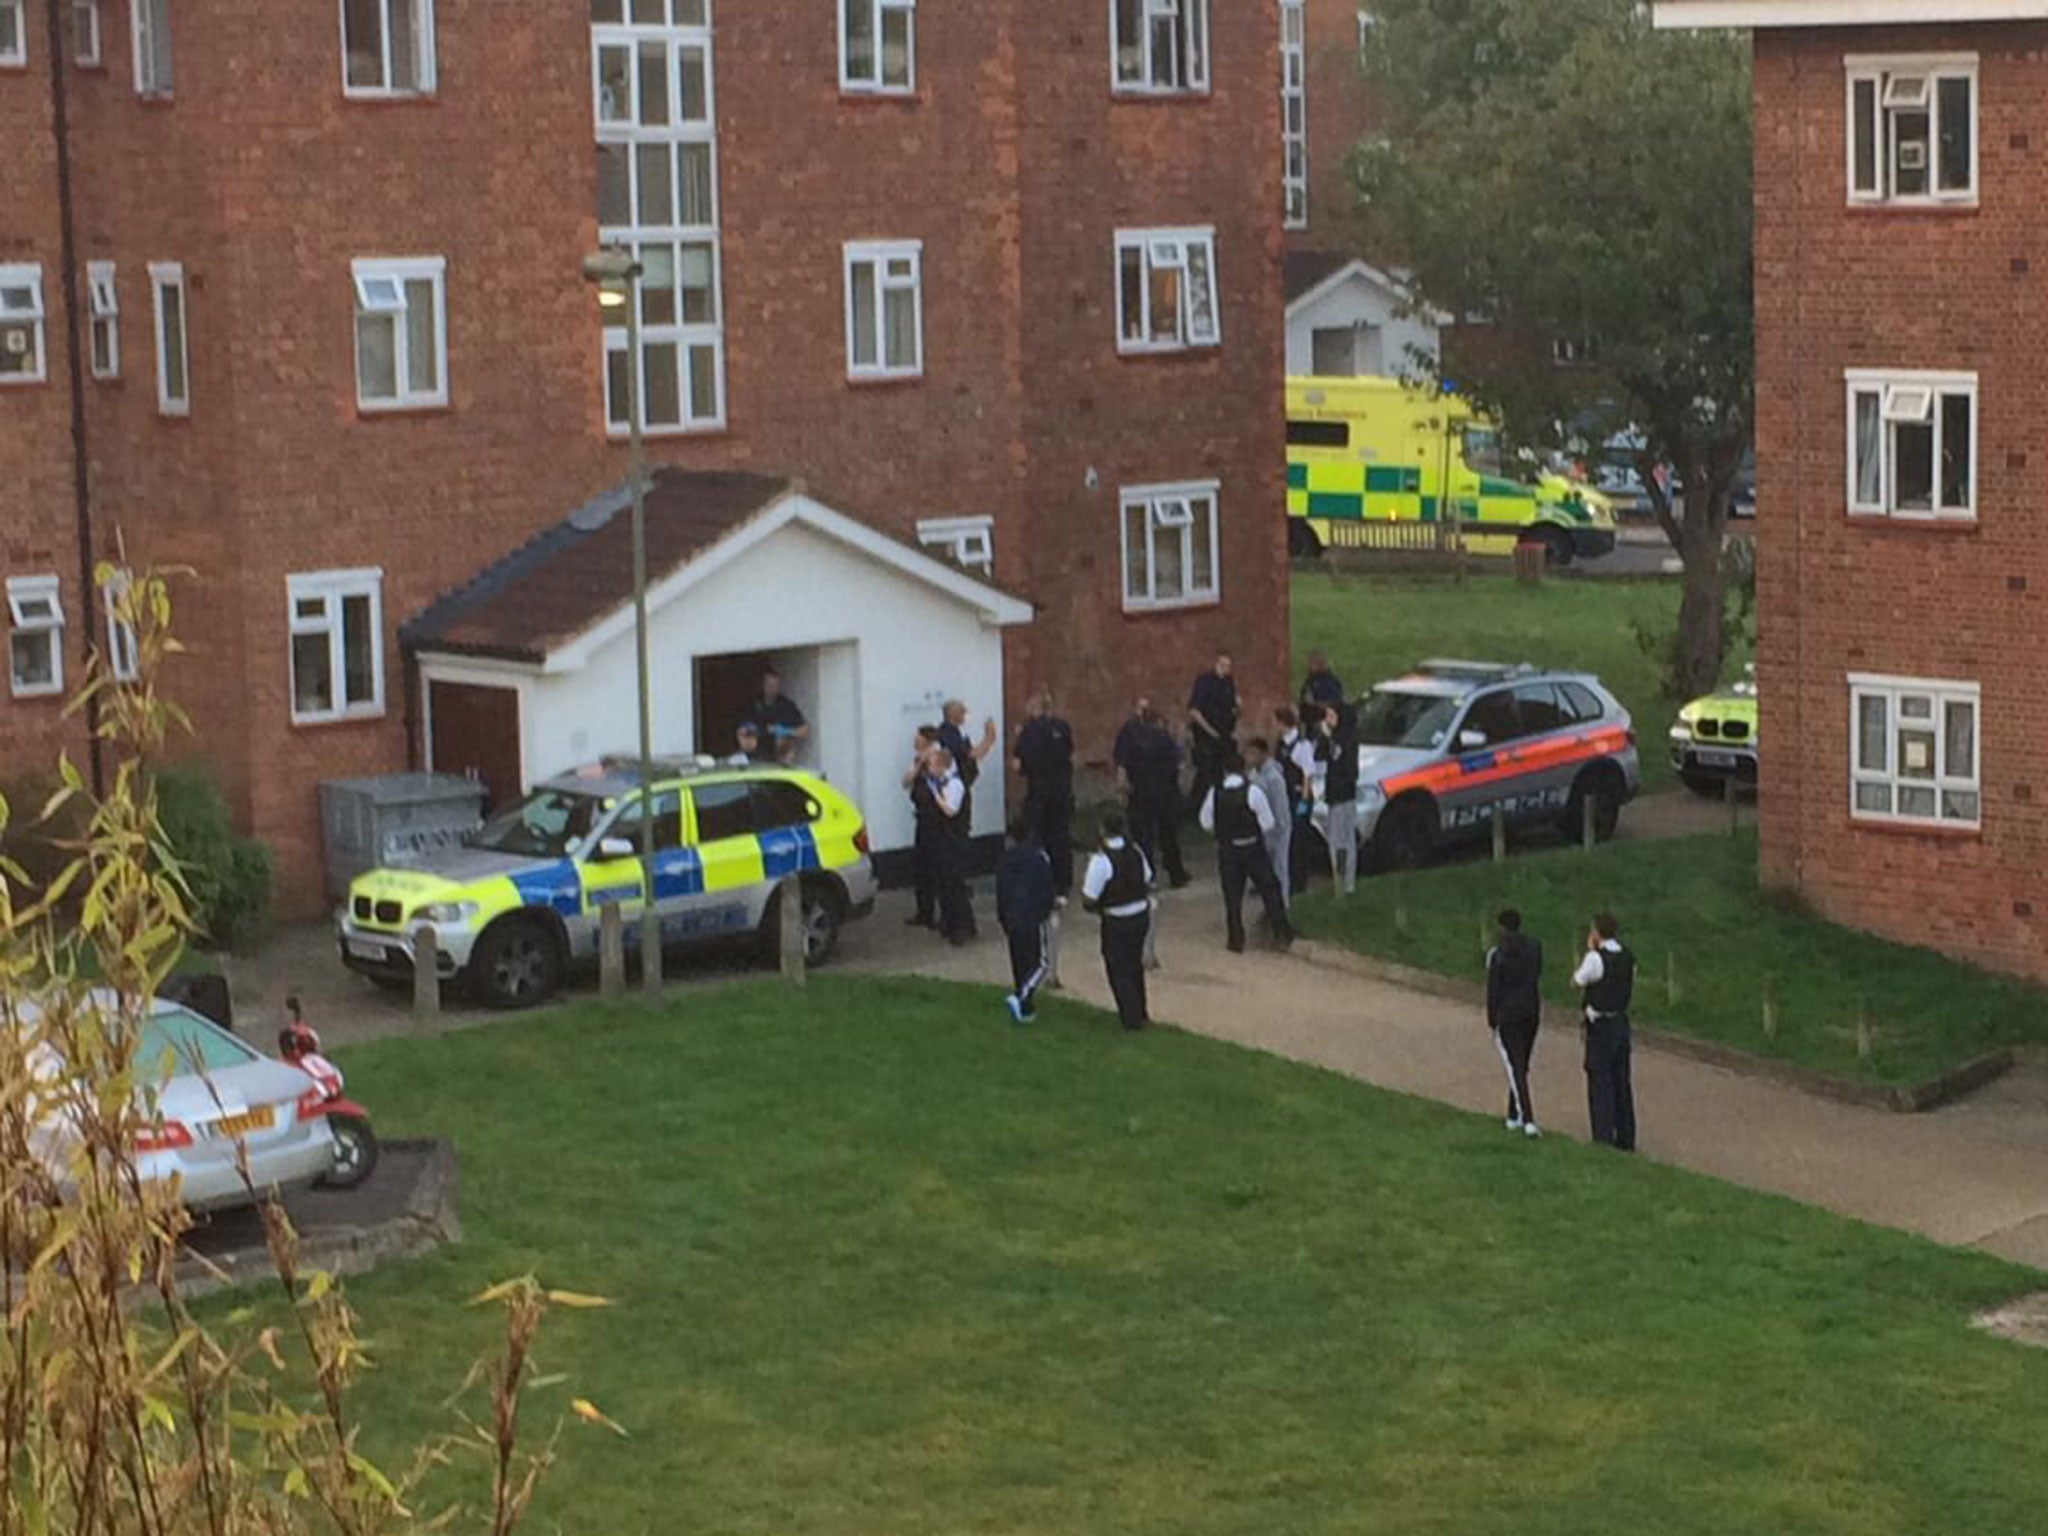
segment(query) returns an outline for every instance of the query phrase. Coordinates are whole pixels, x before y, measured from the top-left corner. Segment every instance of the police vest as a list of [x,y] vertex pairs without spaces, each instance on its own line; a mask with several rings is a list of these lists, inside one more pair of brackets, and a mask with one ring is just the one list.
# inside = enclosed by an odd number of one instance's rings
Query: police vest
[[1222,786],[1216,792],[1214,820],[1216,837],[1228,843],[1243,844],[1258,841],[1262,835],[1257,818],[1249,804],[1250,786],[1246,783],[1240,783],[1234,787]]
[[1148,900],[1149,894],[1143,854],[1135,845],[1127,842],[1122,848],[1104,850],[1111,867],[1111,873],[1098,900],[1099,907],[1106,913],[1112,909]]
[[1600,952],[1603,965],[1603,973],[1600,979],[1585,989],[1585,1007],[1601,1015],[1627,1014],[1631,1004],[1636,961],[1632,953],[1625,948],[1610,950],[1603,947]]

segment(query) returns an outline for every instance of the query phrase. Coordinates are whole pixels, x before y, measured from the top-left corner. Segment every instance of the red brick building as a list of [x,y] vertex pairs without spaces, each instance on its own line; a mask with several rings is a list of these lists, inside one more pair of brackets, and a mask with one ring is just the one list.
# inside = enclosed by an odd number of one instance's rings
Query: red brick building
[[1281,156],[1275,8],[1204,0],[1010,0],[969,8],[883,0],[556,0],[500,14],[425,0],[343,0],[284,9],[250,0],[0,0],[0,575],[9,583],[11,691],[0,696],[0,766],[39,763],[77,734],[60,705],[107,626],[85,583],[94,560],[193,567],[178,624],[192,651],[176,681],[241,818],[276,848],[287,902],[316,905],[318,781],[400,768],[419,757],[417,704],[397,629],[434,598],[625,474],[625,330],[606,330],[578,264],[599,243],[629,243],[641,256],[648,451],[659,464],[782,473],[885,531],[955,550],[1040,611],[1007,645],[1009,702],[1045,679],[1097,754],[1139,687],[1177,696],[1214,645],[1238,650],[1248,695],[1285,691],[1287,595],[1282,525]]
[[2037,263],[2048,263],[2048,3],[2021,0],[1662,0],[1660,24],[1754,28],[1756,134],[1760,679],[1764,877],[1836,919],[2036,977],[2048,977],[2048,670],[2048,547],[2040,536],[2048,466],[2039,431],[2048,400],[2048,300]]

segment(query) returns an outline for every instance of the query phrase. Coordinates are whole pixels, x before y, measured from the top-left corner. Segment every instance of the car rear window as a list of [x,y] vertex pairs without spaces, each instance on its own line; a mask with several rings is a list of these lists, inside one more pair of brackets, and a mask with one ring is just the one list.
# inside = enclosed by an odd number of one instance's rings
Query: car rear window
[[743,782],[698,786],[691,791],[696,813],[697,839],[700,844],[753,834],[757,829],[752,804],[751,786]]
[[138,1038],[136,1065],[139,1075],[160,1084],[175,1076],[227,1070],[258,1059],[257,1053],[234,1037],[182,1008],[154,1014],[144,1025]]
[[754,783],[752,797],[758,830],[766,831],[810,825],[820,819],[823,808],[816,799],[798,784],[779,781]]
[[1563,682],[1557,686],[1566,709],[1574,723],[1591,723],[1604,718],[1605,710],[1597,696],[1584,686],[1573,682]]

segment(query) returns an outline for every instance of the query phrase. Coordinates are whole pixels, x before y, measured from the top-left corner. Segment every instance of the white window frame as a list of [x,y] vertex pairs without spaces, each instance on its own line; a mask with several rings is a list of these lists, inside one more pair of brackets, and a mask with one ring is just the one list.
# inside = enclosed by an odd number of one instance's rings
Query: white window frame
[[1283,227],[1289,230],[1307,230],[1310,221],[1308,164],[1309,149],[1306,116],[1306,0],[1280,0]]
[[29,349],[33,355],[32,366],[27,372],[0,372],[0,386],[41,384],[46,381],[48,371],[47,312],[40,263],[0,265],[0,288],[27,288],[31,295],[29,309],[0,312],[0,320],[15,330],[26,329]]
[[[383,85],[356,85],[348,78],[348,0],[335,0],[335,11],[341,31],[341,94],[353,101],[408,101],[433,94],[438,82],[435,77],[434,0],[377,0],[383,25],[379,28],[378,51]],[[392,85],[391,12],[401,5],[412,11],[413,71],[419,85]]]
[[[1172,97],[1207,94],[1210,90],[1212,41],[1209,0],[1135,0],[1140,9],[1141,35],[1135,44],[1136,78],[1126,79],[1122,60],[1126,46],[1121,30],[1120,0],[1109,0],[1109,45],[1112,91],[1119,95]],[[1184,83],[1159,83],[1163,67],[1154,50],[1155,22],[1178,18],[1180,25],[1180,56],[1172,71]]]
[[[11,693],[15,698],[38,698],[64,693],[64,637],[65,625],[60,580],[54,574],[8,578],[5,586],[9,621],[9,665]],[[49,648],[50,676],[46,682],[24,684],[16,663],[15,640],[28,635],[46,635]]]
[[[1975,53],[1918,55],[1852,55],[1845,57],[1845,184],[1851,205],[1905,207],[1976,206],[1980,195],[1982,156],[1980,62]],[[1926,83],[1928,192],[1903,195],[1895,191],[1901,165],[1893,102],[1894,87],[1916,80]],[[1969,177],[1966,187],[1941,187],[1940,84],[1960,79],[1968,82],[1970,94]],[[1869,132],[1876,180],[1859,184],[1857,158],[1859,128]],[[1869,86],[1872,100],[1870,119],[1859,124],[1858,86]]]
[[[908,96],[915,94],[917,41],[916,0],[834,0],[839,30],[839,81],[842,92],[850,94]],[[850,36],[847,23],[849,9],[858,5],[867,11],[874,45],[872,72],[866,77],[854,75],[850,53]],[[900,82],[886,82],[884,34],[886,17],[889,12],[902,12],[906,33],[905,79]]]
[[[1221,303],[1213,227],[1192,228],[1119,229],[1115,238],[1115,318],[1118,352],[1130,354],[1180,351],[1221,345]],[[1180,272],[1176,326],[1178,340],[1153,340],[1152,275],[1157,266],[1172,266]],[[1124,335],[1124,254],[1135,247],[1141,254],[1141,337],[1134,339]],[[1206,263],[1210,293],[1209,325],[1205,333],[1196,334],[1192,285],[1188,277],[1194,251],[1200,251]],[[1171,260],[1159,259],[1171,248]]]
[[[1970,682],[1853,673],[1849,675],[1849,804],[1852,821],[1959,830],[1980,830],[1983,823],[1983,714],[1981,685]],[[1907,777],[1898,761],[1904,701],[1924,702],[1929,708],[1927,731],[1934,737],[1934,758],[1929,775]],[[1863,701],[1882,697],[1886,708],[1884,761],[1874,766],[1861,761]],[[1971,712],[1971,762],[1961,766],[1950,762],[1947,718],[1950,707],[1967,707]],[[1936,814],[1928,816],[1897,811],[1901,788],[1928,790],[1936,796]],[[1864,809],[1859,803],[1858,788],[1886,786],[1893,810]],[[1951,795],[1975,798],[1974,815],[1943,815]]]
[[95,69],[103,67],[103,31],[100,0],[71,0],[73,59],[78,68]]
[[[385,413],[446,407],[450,399],[447,336],[446,259],[439,257],[412,258],[359,258],[351,262],[351,279],[356,301],[351,329],[355,347],[355,381],[358,410],[367,413]],[[410,305],[408,285],[422,280],[432,285],[434,309],[435,388],[418,390],[410,385]],[[389,397],[369,397],[364,394],[360,352],[362,319],[372,314],[389,320],[392,325],[395,393]],[[391,297],[385,300],[380,292],[388,284]]]
[[[1120,491],[1118,507],[1122,608],[1127,614],[1218,605],[1221,601],[1220,482],[1208,481],[1126,487]],[[1159,565],[1156,552],[1161,535],[1179,537],[1184,589],[1180,594],[1159,595],[1157,588]],[[1204,516],[1204,502],[1209,536],[1210,580],[1206,587],[1192,586],[1195,522]],[[1133,592],[1131,512],[1141,506],[1145,512],[1144,592]]]
[[[293,725],[319,725],[381,717],[385,713],[384,648],[381,588],[383,573],[379,567],[292,574],[287,579],[288,642],[286,647],[287,695]],[[348,700],[344,622],[345,598],[369,598],[372,696],[365,701]],[[333,707],[326,710],[300,710],[295,667],[295,647],[291,641],[306,635],[326,635]],[[300,604],[319,602],[321,613],[301,617]]]
[[0,15],[12,16],[14,43],[0,51],[0,67],[24,67],[28,61],[26,29],[26,9],[25,0],[0,0]]
[[[922,289],[922,243],[918,241],[865,241],[844,244],[843,271],[848,378],[856,380],[921,378],[925,370]],[[911,293],[914,357],[907,363],[890,363],[886,356],[888,336],[884,300],[890,291]],[[858,362],[858,331],[855,295],[861,267],[872,270],[873,296],[871,306],[873,362]],[[890,265],[908,262],[908,277],[891,274]]]
[[[130,0],[130,24],[135,90],[140,96],[168,98],[174,94],[175,71],[170,24],[170,0]],[[161,49],[155,46],[159,28],[163,33]],[[159,57],[163,63],[162,78],[157,78]]]
[[106,627],[106,664],[108,673],[116,683],[135,682],[140,675],[138,638],[133,624],[119,617],[118,605],[131,589],[131,575],[122,570],[114,574],[101,588]]
[[988,577],[993,575],[993,517],[986,515],[919,520],[915,528],[920,546],[943,553],[946,558],[963,569]]
[[[87,263],[88,360],[92,378],[103,380],[119,379],[121,372],[118,289],[115,263],[108,261],[92,261]],[[102,338],[104,342],[105,363],[101,362]]]
[[[1981,406],[1977,373],[1898,370],[1846,370],[1846,499],[1851,516],[1926,522],[1972,522],[1978,520],[1982,478],[1980,472]],[[1895,434],[1899,425],[1930,420],[1933,432],[1931,508],[1902,510],[1897,507]],[[1944,401],[1966,397],[1970,411],[1968,504],[1960,505],[1943,502]],[[1879,493],[1875,501],[1864,495],[1860,477],[1859,401],[1875,395],[1879,410]]]
[[[727,369],[719,182],[715,53],[710,4],[673,0],[664,9],[673,20],[659,24],[605,19],[590,26],[595,144],[622,150],[627,162],[628,221],[599,224],[599,244],[627,248],[646,266],[653,257],[672,268],[673,317],[652,316],[647,282],[635,284],[642,311],[639,404],[646,436],[682,436],[724,431],[727,424]],[[679,221],[685,213],[680,162],[684,146],[703,145],[708,177],[706,220],[692,223],[642,224],[639,176],[643,153],[665,156],[673,217]],[[623,305],[604,308],[602,319],[604,424],[609,439],[629,436],[623,401],[614,400],[614,370],[629,348]],[[638,59],[642,43],[664,46],[669,122],[641,125]],[[679,421],[656,423],[646,421],[652,392],[646,386],[656,349],[673,349]],[[700,252],[709,260],[709,319],[683,319],[683,267]],[[704,112],[700,120],[682,116],[682,59],[686,53],[702,53]],[[604,90],[604,54],[622,48],[634,61],[624,102],[617,101]],[[708,404],[693,397],[691,355],[707,351],[711,360]],[[630,8],[613,5],[614,18],[630,14]],[[623,115],[607,116],[607,106],[624,107]]]
[[[192,389],[189,340],[191,325],[189,295],[182,263],[149,263],[148,269],[151,283],[159,415],[169,417],[190,417]],[[166,338],[164,296],[166,290],[174,290],[179,294],[178,315],[177,355],[183,387],[182,394],[174,394],[171,387],[170,352]]]

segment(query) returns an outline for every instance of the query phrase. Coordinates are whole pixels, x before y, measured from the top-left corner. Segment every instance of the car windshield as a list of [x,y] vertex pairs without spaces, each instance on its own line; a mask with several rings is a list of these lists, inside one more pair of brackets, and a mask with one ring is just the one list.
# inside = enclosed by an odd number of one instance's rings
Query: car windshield
[[1489,428],[1467,427],[1463,435],[1464,460],[1469,468],[1483,475],[1503,477],[1505,472],[1500,439],[1497,432]]
[[1362,745],[1428,749],[1442,745],[1457,710],[1457,701],[1451,697],[1381,688],[1373,690],[1360,705],[1358,717],[1358,739]]
[[215,1072],[241,1066],[256,1059],[256,1053],[230,1035],[189,1012],[181,1009],[154,1014],[144,1023],[137,1042],[135,1062],[138,1073],[160,1085],[177,1076]]
[[601,817],[606,803],[596,795],[559,789],[543,789],[535,792],[516,808],[488,822],[472,839],[472,847],[517,855],[558,858],[574,855],[584,844]]

